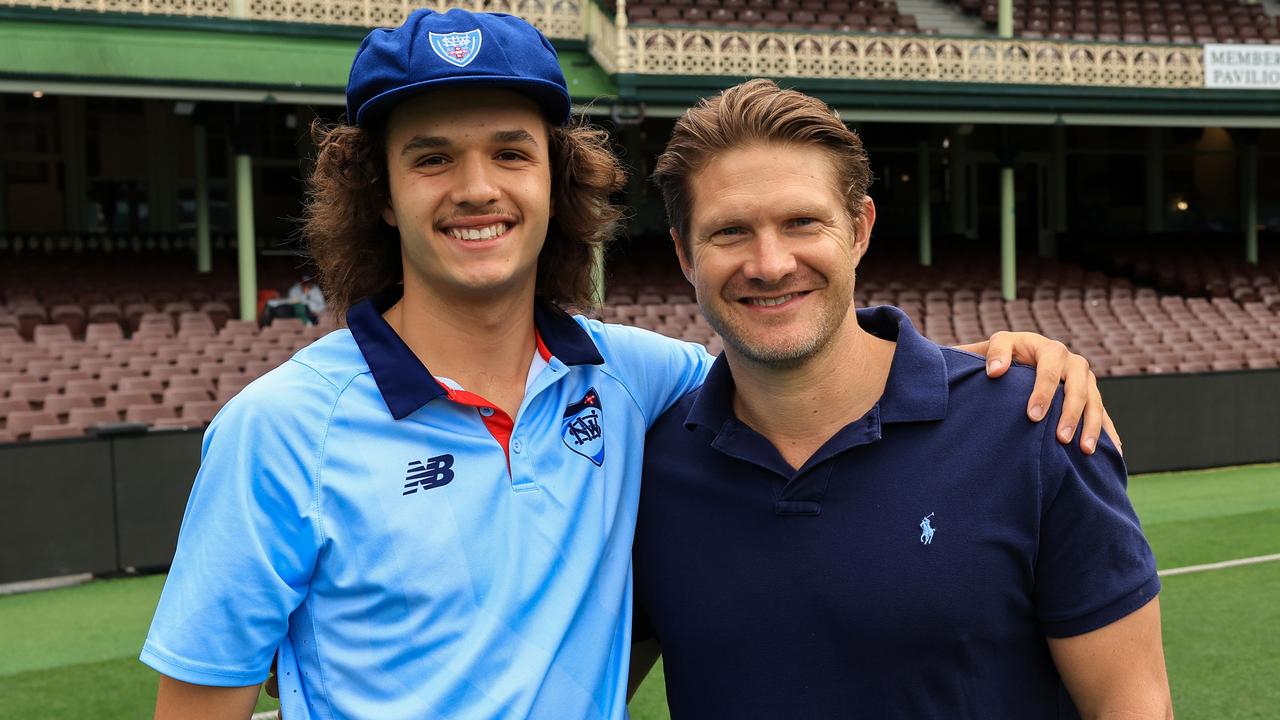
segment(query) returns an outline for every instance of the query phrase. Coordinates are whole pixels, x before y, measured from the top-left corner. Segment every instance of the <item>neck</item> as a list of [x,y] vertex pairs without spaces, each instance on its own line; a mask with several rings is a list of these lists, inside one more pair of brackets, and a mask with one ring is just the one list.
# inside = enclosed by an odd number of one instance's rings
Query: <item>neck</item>
[[468,391],[484,397],[514,418],[523,396],[528,371],[536,343],[533,317],[534,291],[532,284],[523,291],[473,299],[442,296],[406,278],[404,297],[384,314],[384,318],[414,353],[434,375],[454,380]]
[[727,347],[726,354],[735,381],[734,412],[738,418],[770,441],[793,468],[798,468],[838,431],[866,414],[883,394],[896,343],[874,337],[859,327],[852,307],[848,318],[832,341],[816,354],[795,367],[781,367],[753,361]]

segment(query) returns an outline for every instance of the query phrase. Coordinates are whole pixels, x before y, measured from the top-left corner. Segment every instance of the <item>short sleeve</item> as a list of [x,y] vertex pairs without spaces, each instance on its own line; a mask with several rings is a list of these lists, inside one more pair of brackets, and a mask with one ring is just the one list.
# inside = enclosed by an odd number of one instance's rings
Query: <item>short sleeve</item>
[[288,380],[311,371],[295,363],[287,363],[245,389],[220,412],[204,436],[201,464],[185,511],[175,556],[141,654],[141,661],[163,674],[189,683],[213,686],[244,686],[265,680],[273,654],[286,634],[290,614],[305,599],[321,540],[314,493],[318,449],[332,400],[317,384]]
[[714,360],[702,345],[674,339],[640,328],[610,324],[578,318],[595,339],[608,367],[628,389],[642,409],[649,427],[680,398],[702,384]]
[[1036,602],[1043,631],[1048,637],[1066,637],[1082,634],[1110,624],[1143,607],[1158,594],[1160,588],[1155,559],[1127,493],[1127,473],[1122,457],[1104,432],[1094,455],[1085,457],[1075,442],[1063,446],[1053,435],[1062,400],[1060,391],[1052,414],[1045,419],[1040,452],[1041,525],[1036,567]]

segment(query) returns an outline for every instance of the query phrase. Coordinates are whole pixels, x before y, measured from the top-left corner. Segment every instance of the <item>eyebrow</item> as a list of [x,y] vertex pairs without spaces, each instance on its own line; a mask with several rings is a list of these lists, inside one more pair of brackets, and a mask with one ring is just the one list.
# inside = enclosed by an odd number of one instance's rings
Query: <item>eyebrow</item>
[[[427,149],[439,149],[449,147],[452,143],[448,138],[441,136],[415,136],[403,146],[400,155],[405,155],[415,151]],[[537,142],[531,133],[523,129],[495,131],[491,136],[491,141],[497,143],[526,143],[536,146]]]

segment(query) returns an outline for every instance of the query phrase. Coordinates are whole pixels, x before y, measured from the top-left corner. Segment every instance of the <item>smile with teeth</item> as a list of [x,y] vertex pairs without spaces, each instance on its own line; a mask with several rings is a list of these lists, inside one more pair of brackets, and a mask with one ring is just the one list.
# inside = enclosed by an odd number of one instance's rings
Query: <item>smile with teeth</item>
[[792,293],[772,298],[760,298],[756,297],[743,299],[743,302],[750,305],[765,307],[771,307],[780,305],[790,300],[800,296],[804,293]]
[[503,235],[507,230],[509,226],[505,223],[496,223],[485,227],[473,228],[466,228],[454,227],[446,229],[446,233],[455,239],[460,240],[485,240]]

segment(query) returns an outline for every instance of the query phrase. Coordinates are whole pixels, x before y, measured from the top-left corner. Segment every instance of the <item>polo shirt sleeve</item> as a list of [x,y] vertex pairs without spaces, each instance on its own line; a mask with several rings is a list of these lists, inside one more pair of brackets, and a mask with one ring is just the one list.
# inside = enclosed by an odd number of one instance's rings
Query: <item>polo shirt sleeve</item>
[[1095,455],[1086,457],[1075,442],[1063,446],[1054,436],[1062,398],[1060,390],[1052,413],[1042,423],[1040,459],[1041,526],[1036,564],[1036,605],[1045,636],[1066,637],[1082,634],[1108,625],[1145,606],[1160,590],[1155,559],[1126,493],[1127,475],[1123,459],[1104,432]]
[[580,319],[594,338],[606,362],[606,368],[620,380],[640,407],[646,419],[646,428],[651,427],[658,417],[683,396],[701,385],[715,358],[700,344],[672,339],[660,334],[639,328]]
[[316,512],[315,478],[320,437],[332,407],[312,383],[299,383],[288,379],[311,371],[295,363],[289,363],[243,390],[219,413],[204,435],[201,464],[182,521],[176,554],[139,659],[162,674],[190,683],[211,686],[247,686],[266,679],[273,654],[287,633],[289,615],[305,598],[322,539]]

